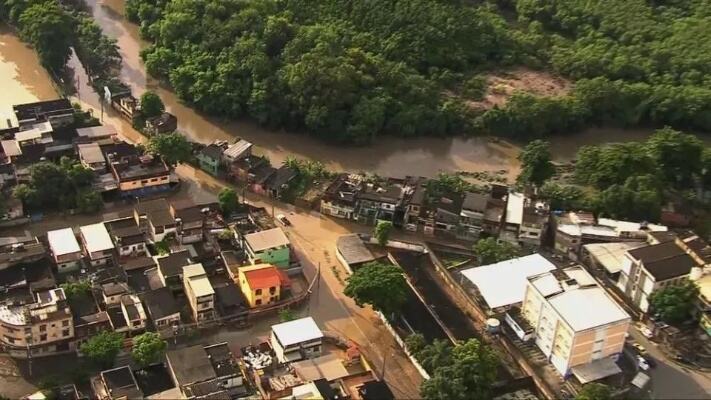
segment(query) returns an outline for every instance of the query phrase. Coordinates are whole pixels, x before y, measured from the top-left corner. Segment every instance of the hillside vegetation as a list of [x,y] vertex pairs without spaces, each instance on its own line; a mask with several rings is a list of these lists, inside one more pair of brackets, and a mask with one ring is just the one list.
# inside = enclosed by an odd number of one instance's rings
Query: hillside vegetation
[[[443,135],[476,131],[527,138],[574,131],[592,124],[626,126],[651,125],[711,131],[711,0],[504,0],[485,2],[468,2],[453,0],[262,0],[127,0],[127,16],[141,25],[141,34],[154,44],[142,53],[149,73],[168,82],[181,98],[208,113],[236,118],[247,115],[268,126],[305,130],[328,141],[366,143],[383,134],[407,136],[426,134]],[[546,71],[574,81],[573,88],[549,96],[522,91],[506,92],[506,101],[492,100],[489,75],[522,67]]]

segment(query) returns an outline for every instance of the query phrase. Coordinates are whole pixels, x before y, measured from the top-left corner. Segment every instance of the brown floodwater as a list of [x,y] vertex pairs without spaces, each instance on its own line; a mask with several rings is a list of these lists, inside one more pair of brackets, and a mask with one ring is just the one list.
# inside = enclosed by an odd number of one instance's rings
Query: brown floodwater
[[[520,149],[520,144],[483,137],[463,137],[441,138],[430,137],[408,138],[384,137],[371,146],[365,147],[326,144],[306,135],[266,129],[248,120],[234,121],[206,116],[183,104],[171,90],[146,74],[138,52],[148,44],[140,39],[137,26],[124,19],[124,0],[87,0],[96,21],[108,36],[116,39],[124,62],[119,75],[137,97],[148,89],[157,92],[163,100],[168,111],[177,116],[180,130],[192,139],[203,143],[240,137],[255,143],[258,152],[265,155],[277,166],[289,155],[321,161],[330,169],[356,172],[366,171],[385,176],[419,175],[432,177],[441,171],[492,171],[507,170],[509,178],[515,176],[519,168],[516,157]],[[55,91],[47,74],[39,65],[36,55],[9,31],[0,31],[0,87],[11,89],[0,91],[0,105],[8,93],[10,104],[22,102],[15,99],[44,99],[54,97]],[[554,158],[561,161],[571,159],[581,145],[613,141],[639,140],[649,134],[650,130],[634,130],[594,129],[579,134],[550,138]],[[98,97],[87,84],[83,69],[73,57],[69,63],[78,78],[78,93],[84,106],[99,112],[100,106]],[[129,137],[130,126],[107,110],[104,115],[106,122],[116,125]]]
[[0,24],[0,111],[4,111],[12,105],[56,98],[56,91],[52,84],[50,76],[40,64],[36,53],[22,42],[6,25]]

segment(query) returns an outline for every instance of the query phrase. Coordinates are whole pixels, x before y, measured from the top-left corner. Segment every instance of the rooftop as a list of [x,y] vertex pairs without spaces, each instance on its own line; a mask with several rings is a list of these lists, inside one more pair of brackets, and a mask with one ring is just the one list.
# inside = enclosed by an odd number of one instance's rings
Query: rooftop
[[224,151],[223,147],[216,144],[211,144],[201,149],[201,154],[213,159],[219,160]]
[[297,176],[297,171],[292,168],[285,165],[283,165],[277,169],[275,173],[270,177],[268,181],[268,185],[271,189],[275,190],[279,189],[284,185],[285,185]]
[[36,119],[43,114],[51,114],[59,112],[64,113],[73,113],[74,110],[69,100],[63,98],[59,99],[44,101],[40,101],[32,103],[21,104],[13,106],[14,113],[19,121]]
[[548,302],[569,325],[574,331],[581,331],[613,323],[630,319],[629,315],[614,301],[609,297],[603,288],[596,285],[589,287],[583,287],[565,291],[549,298]]
[[206,274],[202,264],[196,263],[198,264],[193,264],[183,267],[184,278],[187,279],[195,297],[214,295],[214,290]]
[[262,289],[266,289],[272,287],[279,287],[281,283],[281,276],[278,269],[275,266],[267,264],[262,264],[263,268],[253,269],[248,269],[243,272],[251,290]]
[[3,152],[7,157],[11,157],[18,156],[22,155],[22,151],[20,147],[15,140],[2,140],[1,143]]
[[188,347],[169,351],[166,354],[171,369],[179,386],[200,382],[215,378],[216,374],[202,344]]
[[375,260],[375,258],[368,248],[365,245],[358,234],[350,234],[338,237],[336,245],[339,252],[345,261],[350,265],[365,263]]
[[80,128],[76,129],[77,134],[79,137],[92,138],[102,138],[117,135],[117,130],[113,126],[109,125],[101,125],[99,126]]
[[131,370],[130,366],[124,366],[113,369],[104,371],[101,372],[101,376],[113,398],[125,397],[130,399],[137,398],[142,398],[143,394],[139,388]]
[[622,268],[622,264],[625,259],[625,253],[630,250],[647,245],[642,242],[614,242],[612,243],[596,243],[584,245],[583,248],[609,273],[613,274],[619,272]]
[[172,293],[171,289],[167,287],[165,287],[155,290],[149,291],[144,294],[144,301],[150,315],[153,320],[164,318],[180,312],[178,305]]
[[57,230],[47,232],[47,238],[51,249],[55,257],[82,251],[71,227]]
[[644,268],[654,277],[656,281],[662,281],[690,274],[691,268],[698,266],[695,260],[687,254],[679,255],[647,263],[644,263]]
[[289,245],[289,240],[282,230],[283,229],[277,227],[272,229],[257,232],[245,235],[244,238],[251,249],[255,252],[259,252],[270,249]]
[[148,220],[155,226],[163,226],[172,225],[176,222],[174,218],[169,209],[157,209],[148,211],[147,216]]
[[323,338],[323,334],[311,316],[278,324],[272,326],[272,331],[279,341],[284,347],[310,341]]
[[462,210],[473,211],[478,211],[483,213],[486,208],[487,201],[489,196],[485,194],[473,192],[466,192],[462,206]]
[[161,257],[156,258],[161,274],[165,277],[182,275],[184,267],[190,264],[190,253],[186,250],[178,252]]
[[114,245],[104,224],[102,223],[95,223],[97,224],[88,225],[80,227],[80,231],[86,246],[87,251],[91,253],[114,249]]
[[304,360],[292,363],[291,365],[295,372],[295,374],[305,382],[321,379],[325,379],[328,381],[332,381],[346,377],[350,375],[348,371],[344,366],[343,360],[336,354],[331,353],[316,358]]
[[233,158],[233,159],[238,157],[247,151],[252,147],[252,143],[242,139],[239,140],[239,141],[229,146],[224,152],[224,156]]
[[475,285],[491,309],[523,302],[528,277],[556,269],[555,265],[539,254],[534,254],[493,264],[465,269],[460,272]]
[[506,223],[520,225],[523,221],[523,212],[525,197],[522,193],[515,192],[511,192],[508,196],[507,204],[506,209]]
[[77,146],[79,155],[81,160],[89,164],[99,163],[103,163],[106,161],[100,147],[98,143],[86,143],[84,144],[78,144]]
[[102,285],[102,292],[107,296],[112,296],[120,294],[128,293],[128,287],[122,283],[111,282],[106,284]]

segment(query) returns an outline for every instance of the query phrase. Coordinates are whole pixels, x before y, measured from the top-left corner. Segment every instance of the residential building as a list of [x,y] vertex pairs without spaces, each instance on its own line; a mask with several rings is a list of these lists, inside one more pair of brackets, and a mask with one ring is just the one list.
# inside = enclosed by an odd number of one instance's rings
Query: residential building
[[366,183],[356,195],[358,205],[355,217],[358,222],[369,224],[374,224],[379,220],[384,220],[394,222],[402,222],[403,214],[400,219],[396,218],[396,212],[401,209],[403,202],[403,198],[405,194],[404,181],[397,179],[391,178],[381,184],[375,183]]
[[503,228],[499,234],[499,238],[514,244],[519,244],[518,240],[523,219],[524,212],[525,196],[523,193],[515,192],[510,192],[507,197],[505,214]]
[[133,216],[125,218],[107,222],[105,224],[113,241],[115,247],[121,259],[144,256],[147,254],[146,239],[144,234],[139,228]]
[[140,399],[144,398],[144,394],[139,387],[131,369],[128,365],[103,371],[97,376],[91,379],[91,386],[98,400],[127,400]]
[[149,154],[140,155],[136,153],[120,156],[113,153],[106,153],[107,159],[110,165],[111,172],[118,183],[118,186],[121,196],[134,198],[150,195],[168,190],[170,186],[170,170],[162,159]]
[[540,246],[548,227],[549,213],[549,204],[542,201],[534,201],[527,196],[523,211],[522,222],[519,229],[519,235],[518,239],[521,244],[533,246]]
[[323,334],[311,316],[274,325],[271,328],[270,342],[273,349],[279,362],[284,363],[319,357],[322,352],[322,346]]
[[72,313],[67,302],[63,289],[59,288],[36,293],[34,303],[23,305],[0,305],[0,341],[5,349],[12,357],[27,358],[31,351],[32,357],[46,356],[71,350],[69,344],[74,335],[74,327]]
[[426,200],[426,186],[427,179],[423,177],[407,177],[406,191],[404,223],[404,228],[409,231],[416,232],[420,221],[420,217],[424,211],[424,208]]
[[147,318],[145,310],[138,296],[134,294],[121,296],[120,306],[125,319],[128,330],[131,334],[145,330],[146,326]]
[[681,285],[688,282],[692,269],[702,267],[699,263],[674,241],[669,241],[658,244],[635,248],[626,252],[626,259],[623,263],[617,286],[630,300],[636,306],[643,312],[647,312],[649,308],[649,298],[657,289],[673,286]]
[[103,222],[80,227],[80,236],[87,256],[91,265],[95,266],[104,265],[112,260],[114,253],[114,244]]
[[218,174],[220,168],[222,156],[224,150],[223,146],[213,143],[203,148],[196,156],[199,162],[201,169],[215,176]]
[[191,202],[185,203],[175,203],[171,204],[171,212],[177,224],[177,236],[181,244],[187,244],[202,241],[204,237],[204,227],[206,216],[206,212],[209,211],[209,207],[204,214],[202,207],[196,205]]
[[243,376],[235,358],[226,343],[219,343],[210,346],[197,345],[169,351],[166,354],[168,368],[176,385],[180,390],[185,399],[231,399],[240,398],[247,393]]
[[101,125],[97,126],[76,129],[78,137],[77,141],[80,143],[95,143],[101,145],[115,143],[118,139],[118,132],[112,125]]
[[338,218],[351,219],[355,218],[355,211],[357,203],[356,194],[360,190],[359,186],[360,184],[358,176],[343,173],[338,176],[327,188],[320,202],[320,213]]
[[42,101],[31,103],[16,105],[12,106],[15,116],[20,128],[25,126],[43,122],[50,122],[53,128],[57,128],[71,125],[74,121],[74,109],[68,99],[55,99],[57,100]]
[[181,320],[180,313],[180,309],[171,290],[167,287],[161,288],[149,291],[144,294],[144,300],[148,314],[157,330],[160,330],[179,325]]
[[553,270],[557,267],[544,257],[537,253],[493,264],[465,269],[460,272],[467,280],[475,286],[477,295],[481,296],[491,310],[513,306],[519,304],[523,301],[526,291],[527,279],[532,276]]
[[428,203],[427,210],[423,219],[425,223],[424,233],[431,235],[436,233],[443,234],[456,235],[460,220],[460,214],[462,209],[463,197],[461,194],[452,192],[453,193],[447,193],[436,199],[430,199]]
[[96,173],[100,174],[106,171],[106,160],[98,143],[85,143],[83,144],[78,144],[77,149],[80,163],[86,168],[90,169]]
[[631,318],[582,267],[576,266],[560,270],[556,270],[529,277],[522,309],[522,314],[535,329],[535,342],[561,375],[566,377],[572,372],[583,383],[593,380],[597,380],[621,371],[615,363],[618,356],[622,353],[626,334],[630,324]]
[[228,168],[234,163],[241,159],[246,157],[251,156],[253,144],[243,139],[239,139],[239,140],[232,144],[227,147],[222,154],[222,162],[224,166]]
[[186,249],[182,251],[173,253],[159,257],[155,257],[155,260],[158,265],[158,276],[163,286],[166,286],[175,291],[181,291],[183,288],[183,267],[192,264],[190,254]]
[[238,278],[236,282],[239,286],[243,295],[251,308],[258,307],[279,302],[281,298],[281,293],[282,281],[287,278],[283,276],[281,271],[276,267],[270,264],[258,264],[238,268]]
[[216,316],[215,309],[215,292],[207,276],[202,264],[193,264],[183,267],[183,272],[184,290],[192,311],[194,320],[199,324],[208,322],[214,320]]
[[60,273],[78,269],[81,263],[82,255],[82,251],[71,227],[47,232],[47,238],[53,259]]
[[171,213],[169,204],[164,198],[138,203],[134,209],[134,218],[140,229],[147,234],[149,240],[155,243],[163,240],[169,235],[174,235],[177,230],[177,225],[175,219]]
[[282,193],[289,188],[289,183],[298,176],[298,172],[294,169],[283,164],[281,167],[277,169],[275,173],[269,177],[265,183],[266,195],[273,198],[281,198]]
[[26,241],[12,242],[6,245],[0,247],[0,271],[7,269],[20,264],[30,264],[44,259],[47,255],[47,251],[42,243],[40,243],[36,237],[28,237]]
[[249,155],[237,159],[230,165],[230,176],[238,182],[247,183],[253,183],[257,177],[256,173],[265,166],[270,168],[269,161],[264,157]]
[[230,282],[217,283],[212,286],[215,291],[216,309],[218,314],[222,321],[232,321],[246,319],[249,306],[239,288],[235,283],[230,281]]
[[144,132],[149,135],[153,135],[167,133],[171,133],[177,130],[177,117],[167,112],[164,112],[160,115],[155,117],[149,118],[146,120]]
[[128,286],[124,283],[118,282],[109,282],[101,286],[102,296],[104,304],[108,306],[119,304],[123,296],[129,294],[129,290]]
[[243,246],[248,258],[252,264],[265,263],[272,264],[282,268],[288,268],[290,264],[290,244],[289,240],[282,230],[282,228],[275,228],[248,234],[243,236]]
[[124,87],[116,91],[112,92],[112,90],[105,86],[104,89],[104,97],[107,103],[111,104],[112,108],[116,109],[124,118],[132,122],[140,110],[139,101],[133,96],[128,88]]
[[268,190],[267,183],[272,176],[276,173],[277,169],[272,166],[268,162],[260,165],[254,168],[249,171],[248,188],[251,191],[258,194],[266,196],[268,195]]
[[482,232],[492,235],[498,235],[501,229],[507,205],[506,200],[498,198],[488,198],[483,221]]
[[626,251],[648,245],[643,242],[612,242],[610,243],[594,243],[583,245],[581,252],[581,261],[593,270],[601,270],[605,271],[607,278],[613,282],[617,282],[619,277],[622,266],[626,259]]
[[358,234],[351,234],[338,237],[336,244],[336,257],[347,270],[352,273],[357,269],[366,264],[375,260],[375,258],[368,248],[367,248]]
[[483,224],[484,216],[486,210],[489,197],[487,194],[472,192],[465,193],[460,215],[461,236],[468,238],[478,238],[481,232]]

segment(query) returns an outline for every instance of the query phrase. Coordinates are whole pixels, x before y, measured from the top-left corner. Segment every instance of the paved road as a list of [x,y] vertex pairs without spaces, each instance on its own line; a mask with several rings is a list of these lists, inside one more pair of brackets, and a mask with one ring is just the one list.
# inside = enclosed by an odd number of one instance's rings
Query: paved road
[[711,374],[707,373],[702,373],[682,366],[666,358],[656,344],[646,339],[635,327],[630,329],[631,337],[646,348],[648,356],[657,360],[657,367],[649,372],[651,379],[651,390],[650,397],[654,399],[706,399],[711,398]]

